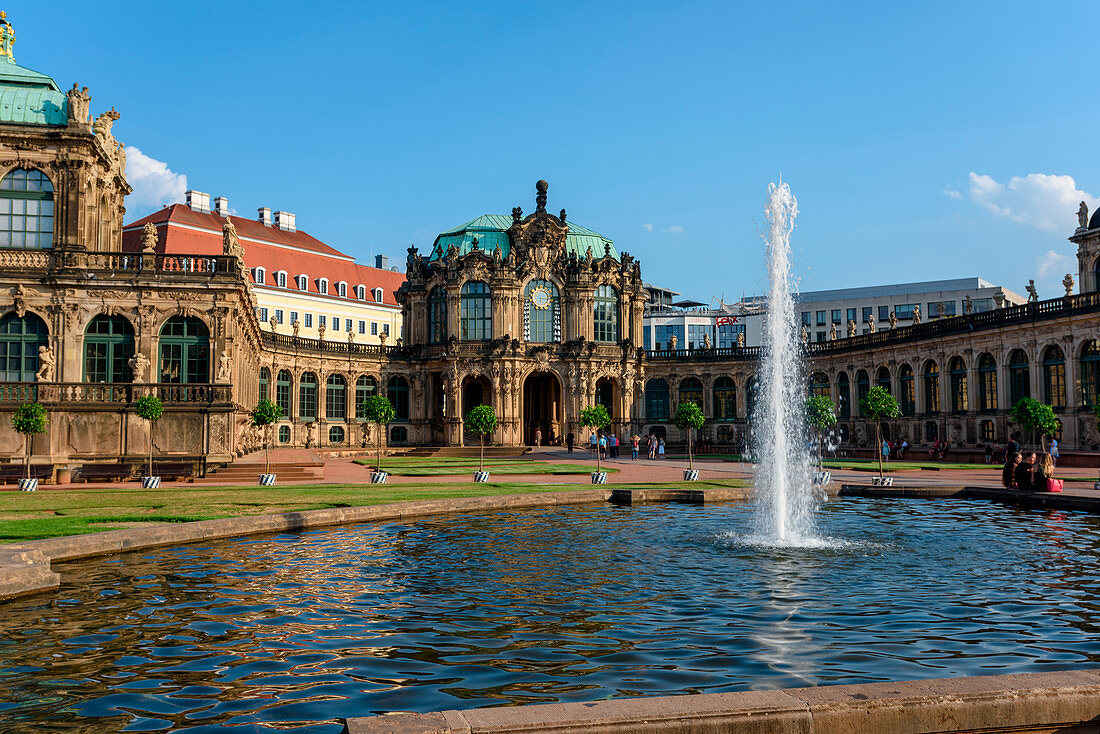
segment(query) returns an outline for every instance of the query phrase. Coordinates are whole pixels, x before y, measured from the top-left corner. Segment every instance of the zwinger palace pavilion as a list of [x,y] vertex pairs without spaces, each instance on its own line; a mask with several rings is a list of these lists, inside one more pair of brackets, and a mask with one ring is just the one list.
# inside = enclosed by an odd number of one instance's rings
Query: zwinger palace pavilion
[[[0,19],[0,462],[22,456],[24,442],[11,430],[9,416],[18,404],[38,400],[50,411],[50,431],[34,440],[35,461],[64,465],[100,462],[139,462],[149,449],[150,427],[132,413],[136,398],[152,392],[167,406],[153,434],[154,453],[184,461],[224,463],[259,447],[260,435],[249,426],[248,411],[263,397],[277,402],[285,416],[273,433],[276,445],[350,450],[372,439],[357,406],[374,391],[386,393],[398,411],[384,438],[390,446],[464,444],[463,415],[476,404],[492,404],[501,420],[493,442],[513,445],[562,440],[585,405],[604,403],[621,433],[661,433],[674,443],[684,439],[669,421],[679,401],[699,402],[708,420],[701,433],[715,442],[736,442],[746,435],[753,404],[758,348],[739,346],[645,350],[640,333],[648,296],[638,261],[605,237],[548,208],[548,185],[538,181],[533,210],[481,215],[438,236],[430,253],[409,249],[403,275],[380,261],[370,268],[299,229],[293,214],[261,207],[255,219],[230,216],[227,200],[189,191],[188,199],[125,226],[126,148],[112,132],[120,112],[93,106],[87,87],[60,88],[52,78],[15,64],[13,26]],[[1080,270],[1064,296],[808,344],[807,391],[830,395],[839,406],[840,434],[851,447],[869,446],[875,428],[858,415],[858,397],[878,384],[897,394],[904,415],[883,425],[886,435],[920,445],[940,438],[962,448],[1006,440],[1013,428],[1008,411],[1024,395],[1052,403],[1061,419],[1063,449],[1100,450],[1094,406],[1100,399],[1100,217],[1083,212],[1070,240],[1076,247]]]

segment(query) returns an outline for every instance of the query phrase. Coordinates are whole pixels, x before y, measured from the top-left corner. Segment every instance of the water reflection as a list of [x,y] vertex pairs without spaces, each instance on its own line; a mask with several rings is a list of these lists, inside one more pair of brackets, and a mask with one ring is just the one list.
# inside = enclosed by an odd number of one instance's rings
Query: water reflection
[[200,732],[277,731],[338,732],[338,718],[395,710],[417,710],[864,681],[1058,669],[1091,665],[1096,660],[1098,521],[1092,516],[1017,509],[973,502],[843,500],[823,506],[819,523],[826,545],[778,550],[757,545],[747,506],[588,507],[465,515],[406,524],[375,525],[184,547],[69,564],[63,578],[80,580],[51,595],[7,604],[0,626],[0,729],[26,730],[33,722],[60,731],[166,730]]

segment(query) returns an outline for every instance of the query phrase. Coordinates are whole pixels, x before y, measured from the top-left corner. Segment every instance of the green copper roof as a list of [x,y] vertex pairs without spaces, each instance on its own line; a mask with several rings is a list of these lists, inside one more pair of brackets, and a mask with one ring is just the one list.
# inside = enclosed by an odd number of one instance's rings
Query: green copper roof
[[6,56],[0,55],[0,123],[35,124],[57,126],[66,126],[68,122],[67,98],[51,77],[17,65]]
[[[507,215],[485,214],[440,234],[435,241],[428,261],[440,259],[453,243],[457,248],[461,256],[472,250],[473,238],[478,238],[478,248],[491,254],[499,243],[503,256],[507,257],[510,250],[510,244],[507,232],[513,222],[512,217]],[[619,255],[611,239],[570,221],[565,245],[567,253],[573,253],[582,259],[590,246],[594,258],[604,257],[605,245],[610,247],[611,256],[617,260]]]

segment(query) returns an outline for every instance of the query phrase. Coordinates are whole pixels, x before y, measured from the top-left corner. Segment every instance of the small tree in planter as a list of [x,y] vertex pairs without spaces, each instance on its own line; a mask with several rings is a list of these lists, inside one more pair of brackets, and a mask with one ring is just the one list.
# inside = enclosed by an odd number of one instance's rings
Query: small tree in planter
[[43,434],[48,430],[49,423],[46,408],[39,403],[28,403],[19,405],[12,417],[12,428],[25,437],[25,477],[19,484],[21,491],[37,491],[38,478],[31,478],[30,461],[32,450],[32,440],[34,435]]
[[163,403],[157,396],[151,394],[140,397],[135,404],[135,412],[141,418],[149,422],[149,445],[147,471],[147,475],[142,478],[142,487],[147,488],[158,488],[161,479],[153,474],[153,431],[155,424],[163,414]]
[[881,444],[881,430],[880,421],[897,417],[900,413],[900,408],[896,399],[889,391],[878,385],[870,388],[868,392],[859,402],[860,410],[865,417],[875,422],[875,453],[878,459],[879,476],[880,483],[883,479]]
[[805,404],[806,423],[815,430],[818,448],[819,469],[823,468],[823,443],[825,431],[837,424],[836,405],[828,396],[817,395],[807,398]]
[[479,470],[475,475],[474,482],[487,482],[490,474],[484,470],[484,453],[485,439],[494,432],[498,424],[498,420],[491,406],[482,404],[474,407],[467,415],[465,422],[466,428],[480,437],[480,451]]
[[[584,408],[581,413],[580,420],[580,426],[594,429],[598,432],[607,427],[611,422],[611,418],[605,406],[599,404]],[[597,470],[592,475],[592,482],[602,484],[606,483],[606,473],[601,471],[600,466],[600,451],[598,443],[596,448],[597,464]]]
[[705,417],[699,405],[691,401],[679,403],[672,421],[680,428],[687,431],[688,445],[689,468],[683,472],[685,481],[694,481],[698,479],[698,473],[693,467],[693,446],[692,437],[693,431],[702,428],[705,422]]
[[369,396],[363,404],[363,413],[367,421],[376,425],[377,431],[377,458],[376,471],[371,474],[371,483],[386,483],[387,474],[382,471],[381,462],[382,449],[381,451],[382,436],[386,425],[394,419],[396,415],[395,409],[391,402],[383,395],[378,394]]
[[1013,420],[1025,430],[1032,434],[1033,438],[1038,433],[1040,448],[1044,451],[1046,450],[1044,436],[1056,434],[1060,426],[1052,407],[1032,398],[1023,398],[1014,405],[1011,413]]
[[275,485],[275,476],[270,471],[270,434],[271,426],[277,422],[283,415],[282,407],[267,399],[259,401],[250,414],[253,425],[261,428],[264,433],[265,465],[265,473],[258,478],[261,485]]

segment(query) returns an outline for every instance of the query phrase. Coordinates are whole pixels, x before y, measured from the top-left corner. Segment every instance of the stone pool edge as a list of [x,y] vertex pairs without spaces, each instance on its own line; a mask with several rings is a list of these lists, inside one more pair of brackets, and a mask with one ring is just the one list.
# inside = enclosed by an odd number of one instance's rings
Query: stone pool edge
[[344,734],[719,734],[853,734],[857,732],[880,732],[894,734],[925,734],[940,732],[996,734],[1100,731],[1100,670],[1073,670],[1056,672],[811,687],[779,690],[612,699],[583,703],[564,703],[457,710],[420,714],[399,714],[346,719]]

